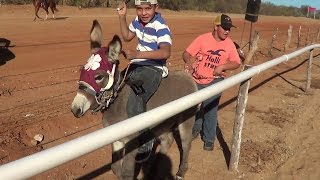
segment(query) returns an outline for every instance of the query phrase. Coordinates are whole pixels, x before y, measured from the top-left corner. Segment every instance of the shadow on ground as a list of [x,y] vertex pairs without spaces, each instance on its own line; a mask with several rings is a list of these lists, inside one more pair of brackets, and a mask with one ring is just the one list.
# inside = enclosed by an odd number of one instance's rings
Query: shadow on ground
[[13,47],[15,46],[10,46],[11,41],[7,39],[3,38],[0,38],[0,66],[4,65],[5,63],[6,65],[6,62],[11,60],[15,58],[14,52],[13,54],[9,49],[9,47]]
[[57,17],[54,19],[49,19],[52,20],[64,20],[68,18],[69,17]]
[[[143,174],[148,174],[142,179],[145,180],[165,180],[163,179],[169,180],[173,180],[175,179],[173,174],[172,173],[172,162],[170,158],[166,155],[161,153],[158,153],[153,156],[151,163],[148,163],[143,165],[139,164],[139,166],[135,168],[140,170],[142,170]],[[77,178],[77,180],[83,180],[92,179],[97,177],[111,170],[111,163],[108,164],[93,171],[81,177]],[[137,176],[139,172],[137,172],[136,176]]]

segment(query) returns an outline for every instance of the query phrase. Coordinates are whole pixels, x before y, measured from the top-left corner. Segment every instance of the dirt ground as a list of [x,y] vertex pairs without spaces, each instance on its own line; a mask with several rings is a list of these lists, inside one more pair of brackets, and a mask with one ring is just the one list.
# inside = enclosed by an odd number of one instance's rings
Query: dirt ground
[[[118,18],[114,9],[81,9],[74,7],[58,6],[57,18],[44,21],[33,21],[33,8],[30,4],[21,6],[0,6],[0,37],[11,41],[7,51],[1,51],[0,74],[0,164],[4,164],[54,146],[102,128],[101,115],[93,115],[89,113],[81,119],[75,119],[69,109],[76,90],[80,67],[85,63],[89,55],[89,33],[92,21],[96,18],[102,25],[104,37],[107,43],[114,34],[119,34]],[[227,164],[229,160],[235,113],[236,96],[240,86],[232,87],[223,93],[219,111],[219,127],[214,152],[202,151],[202,143],[200,139],[193,141],[189,162],[189,169],[186,175],[186,180],[230,179],[320,179],[320,120],[320,72],[319,51],[315,51],[313,64],[311,90],[305,93],[308,52],[302,55],[259,74],[252,79],[242,135],[241,151],[238,172],[229,172]],[[320,26],[319,21],[305,18],[287,17],[273,17],[259,16],[258,22],[252,24],[252,33],[258,30],[260,38],[259,48],[251,64],[256,65],[285,54],[283,48],[287,38],[288,25],[293,25],[293,37],[288,52],[295,50],[298,43],[298,30],[301,25],[301,47],[317,40],[316,34]],[[191,41],[199,34],[210,31],[215,13],[193,12],[176,12],[161,10],[163,16],[167,21],[173,33],[173,50],[168,65],[171,71],[182,69],[182,52]],[[116,179],[110,168],[111,158],[109,145],[86,155],[31,178],[35,180],[39,179]],[[232,39],[240,44],[244,51],[248,51],[247,43],[250,36],[250,23],[244,20],[244,15],[230,14],[237,28],[232,30],[231,35]],[[168,152],[169,159],[167,168],[174,175],[177,170],[179,157],[176,144]],[[44,134],[44,140],[34,147],[30,141],[37,133]],[[124,48],[134,48],[135,42],[124,44]],[[277,33],[271,50],[269,51],[273,33]],[[129,10],[129,21],[134,17],[134,10]],[[241,71],[240,69],[229,73],[229,77]],[[44,11],[40,10],[40,16],[44,17]],[[123,59],[122,67],[126,65]]]

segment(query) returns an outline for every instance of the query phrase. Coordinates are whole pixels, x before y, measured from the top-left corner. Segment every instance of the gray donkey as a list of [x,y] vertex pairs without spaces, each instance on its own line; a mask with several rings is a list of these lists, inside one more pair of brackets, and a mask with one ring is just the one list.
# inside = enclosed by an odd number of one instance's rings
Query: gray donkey
[[[87,63],[81,71],[78,89],[71,106],[71,110],[75,117],[80,118],[89,110],[96,111],[101,111],[103,114],[103,123],[104,127],[119,122],[128,118],[126,110],[126,106],[130,88],[126,83],[125,78],[125,70],[120,73],[119,66],[119,56],[122,51],[122,45],[120,39],[116,34],[106,47],[102,47],[102,31],[98,21],[94,20],[90,33],[92,54]],[[163,154],[167,152],[175,139],[178,145],[180,152],[180,163],[178,172],[176,174],[176,179],[183,179],[188,167],[188,160],[192,139],[192,129],[194,122],[197,107],[195,106],[180,113],[151,128],[152,133],[158,140],[160,147],[158,151]],[[136,163],[135,158],[139,144],[138,139],[139,133],[136,133],[112,143],[112,163],[111,167],[115,175],[120,179],[134,179],[137,175],[137,166],[143,169],[143,165]],[[182,71],[175,71],[170,73],[168,77],[163,79],[158,90],[149,101],[147,105],[148,110],[152,109],[194,92],[197,90],[195,83],[190,75]],[[162,179],[162,177],[154,177],[151,179]],[[156,147],[153,152],[156,153]],[[149,173],[146,170],[145,175]],[[125,129],[131,127],[123,127]]]

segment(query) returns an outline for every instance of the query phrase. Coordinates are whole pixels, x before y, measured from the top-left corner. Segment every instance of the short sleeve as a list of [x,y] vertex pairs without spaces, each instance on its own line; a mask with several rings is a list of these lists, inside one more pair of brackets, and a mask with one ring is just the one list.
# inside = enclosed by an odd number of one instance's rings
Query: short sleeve
[[157,44],[166,43],[170,44],[171,46],[172,44],[172,39],[170,30],[168,26],[163,22],[156,21],[154,25],[155,27],[157,39]]
[[136,32],[136,28],[134,26],[132,21],[129,26],[129,30],[134,33]]

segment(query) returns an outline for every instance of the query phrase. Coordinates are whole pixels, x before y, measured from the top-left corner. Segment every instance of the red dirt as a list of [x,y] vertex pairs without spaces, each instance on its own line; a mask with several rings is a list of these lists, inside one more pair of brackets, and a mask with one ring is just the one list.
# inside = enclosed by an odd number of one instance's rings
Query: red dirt
[[[93,115],[89,113],[81,119],[75,119],[70,111],[70,105],[75,94],[80,66],[84,64],[89,55],[89,32],[92,20],[97,19],[101,23],[106,42],[115,34],[119,34],[118,19],[114,9],[79,9],[74,7],[58,6],[59,11],[56,15],[57,20],[37,21],[33,22],[33,6],[0,6],[0,37],[11,40],[10,49],[16,57],[0,65],[0,164],[4,164],[62,143],[101,128],[101,114]],[[189,168],[185,179],[320,179],[320,142],[319,123],[320,71],[319,57],[314,57],[311,90],[308,94],[301,90],[305,87],[306,72],[308,53],[262,73],[252,79],[242,137],[241,155],[238,172],[229,172],[226,162],[229,157],[235,111],[235,104],[238,85],[224,92],[219,112],[219,124],[220,132],[213,152],[202,151],[202,143],[199,138],[192,143]],[[315,36],[319,27],[319,22],[313,19],[290,17],[272,17],[260,16],[258,22],[253,24],[253,31],[259,31],[260,38],[258,51],[252,64],[257,65],[272,59],[267,53],[273,30],[279,29],[272,53],[275,57],[282,56],[288,27],[292,24],[294,32],[289,52],[296,49],[298,27],[302,26],[301,46],[316,40]],[[199,34],[211,31],[214,14],[201,12],[176,12],[161,10],[173,33],[174,42],[172,56],[169,61],[169,68],[173,70],[182,69],[182,52],[191,41]],[[109,167],[111,161],[110,146],[108,146],[36,176],[30,179],[116,179]],[[231,15],[238,29],[232,29],[231,37],[242,46],[249,41],[250,23],[244,21],[244,15]],[[179,158],[177,148],[173,145],[168,154],[172,164],[172,174],[176,172]],[[36,133],[44,134],[44,141],[35,147],[30,142]],[[135,42],[124,44],[124,48],[134,48]],[[134,11],[130,10],[128,19],[133,19]],[[44,12],[40,11],[40,16],[44,17]],[[239,73],[240,69],[229,74]],[[311,31],[307,37],[308,27]]]

